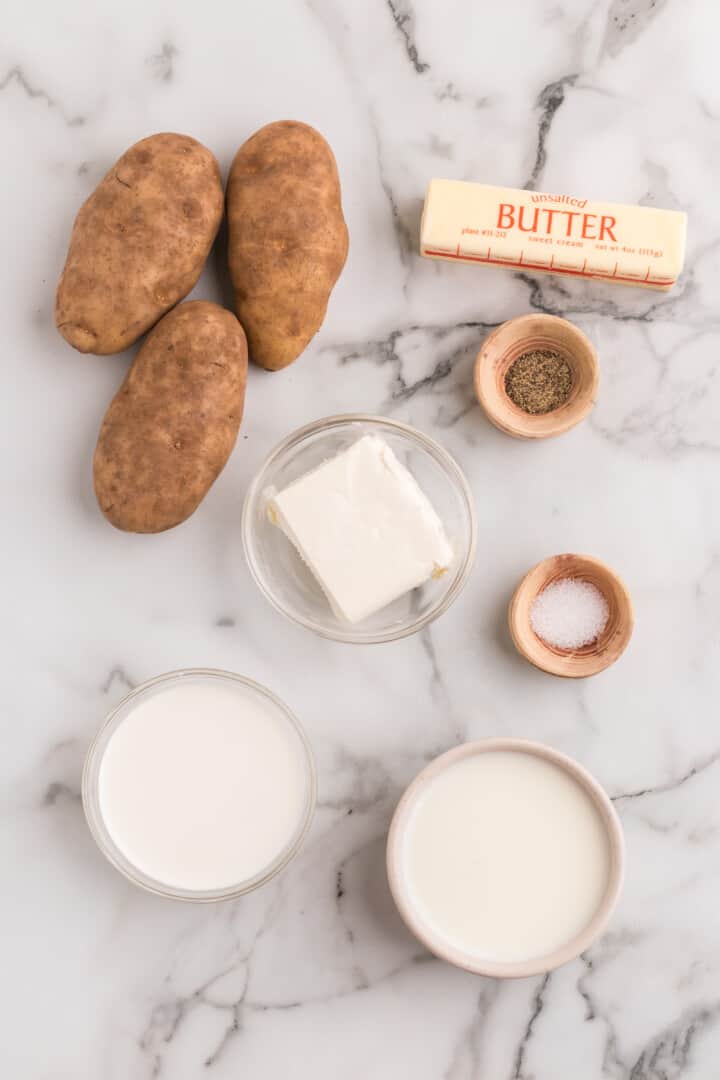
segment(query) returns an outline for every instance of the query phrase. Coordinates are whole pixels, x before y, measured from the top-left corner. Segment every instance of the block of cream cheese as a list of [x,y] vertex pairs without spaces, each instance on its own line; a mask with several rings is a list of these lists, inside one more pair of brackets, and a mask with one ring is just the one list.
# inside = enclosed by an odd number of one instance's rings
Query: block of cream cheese
[[461,181],[433,179],[428,186],[421,226],[420,251],[426,257],[461,261],[602,280],[663,290],[671,288],[683,267],[687,216],[682,212],[604,202],[579,197],[483,185]]
[[317,579],[336,613],[350,623],[357,623],[429,579],[446,571],[452,559],[452,550],[439,517],[412,475],[380,437],[365,435],[348,448],[280,491],[270,495],[268,510],[271,520],[283,530]]

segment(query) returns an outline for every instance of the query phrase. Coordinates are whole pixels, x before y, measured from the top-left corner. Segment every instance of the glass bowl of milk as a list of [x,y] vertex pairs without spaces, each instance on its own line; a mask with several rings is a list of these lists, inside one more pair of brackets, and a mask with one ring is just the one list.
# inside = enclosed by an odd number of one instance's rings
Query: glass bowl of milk
[[326,417],[292,433],[268,455],[248,489],[243,510],[242,536],[247,562],[253,578],[270,603],[286,617],[324,637],[345,642],[365,644],[390,641],[415,633],[451,607],[467,580],[475,557],[476,521],[472,496],[462,470],[442,446],[415,428],[392,419],[361,414]]
[[617,901],[623,880],[624,846],[620,822],[607,794],[581,765],[550,747],[520,739],[492,738],[460,745],[432,761],[409,786],[396,808],[388,837],[387,864],[390,887],[398,910],[411,931],[435,955],[471,972],[492,977],[524,977],[548,972],[583,953],[602,932]]
[[289,708],[267,689],[241,675],[210,669],[185,669],[156,677],[131,691],[110,713],[88,750],[82,780],[83,809],[93,837],[108,860],[133,883],[161,896],[190,901],[215,901],[235,898],[266,883],[284,868],[299,849],[309,827],[316,803],[316,773],[309,741]]

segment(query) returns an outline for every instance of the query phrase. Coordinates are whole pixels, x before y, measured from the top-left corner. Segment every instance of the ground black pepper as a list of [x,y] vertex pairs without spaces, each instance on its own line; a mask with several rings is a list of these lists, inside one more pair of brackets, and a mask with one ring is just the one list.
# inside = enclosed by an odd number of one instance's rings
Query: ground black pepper
[[504,384],[506,393],[515,404],[524,411],[533,415],[545,414],[558,408],[569,398],[573,383],[572,369],[566,360],[555,350],[539,349],[525,352],[511,364],[505,376]]

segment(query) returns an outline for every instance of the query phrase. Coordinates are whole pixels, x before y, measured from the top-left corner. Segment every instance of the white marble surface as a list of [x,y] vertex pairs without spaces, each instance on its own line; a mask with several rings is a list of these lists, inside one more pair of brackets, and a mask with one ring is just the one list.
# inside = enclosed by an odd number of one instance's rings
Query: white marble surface
[[[67,0],[14,6],[7,14],[0,46],[0,127],[5,153],[3,201],[5,679],[2,751],[3,1077],[26,1080],[194,1080],[198,1077],[332,1080],[707,1080],[720,1074],[720,734],[720,547],[717,276],[720,269],[718,18],[714,4],[658,0],[511,3],[297,0],[247,4],[125,3],[121,7]],[[53,291],[76,208],[125,146],[156,130],[187,131],[214,149],[226,170],[236,148],[258,125],[287,116],[310,121],[325,133],[338,155],[351,240],[350,256],[322,331],[299,363],[281,375],[252,372],[242,435],[230,464],[194,518],[169,534],[144,537],[113,532],[95,508],[89,463],[101,416],[130,359],[75,354],[53,331]],[[473,977],[429,958],[404,929],[390,903],[383,868],[384,835],[398,792],[429,757],[462,739],[494,734],[537,737],[580,758],[616,797],[629,845],[626,889],[608,933],[588,954],[550,977],[502,984]],[[104,713],[132,684],[184,664],[232,668],[271,686],[297,710],[320,760],[320,805],[310,840],[293,866],[275,883],[238,903],[200,908],[158,900],[127,885],[97,853],[83,822],[78,792],[82,756]],[[434,434],[457,456],[473,484],[481,528],[477,566],[464,595],[430,631],[398,644],[360,649],[321,641],[282,620],[255,590],[242,560],[238,523],[244,486],[268,449],[294,426],[324,414],[367,409],[403,418]],[[417,219],[425,183],[434,174],[685,208],[690,214],[689,257],[682,283],[669,296],[421,261],[416,254]],[[601,354],[602,394],[589,422],[556,441],[526,446],[491,429],[472,400],[471,361],[484,334],[501,320],[532,309],[567,315],[591,335]],[[637,607],[637,634],[626,656],[608,673],[579,685],[542,676],[513,654],[503,618],[517,578],[541,556],[576,548],[615,565],[630,585]],[[194,294],[218,298],[227,291],[222,265],[215,259]]]

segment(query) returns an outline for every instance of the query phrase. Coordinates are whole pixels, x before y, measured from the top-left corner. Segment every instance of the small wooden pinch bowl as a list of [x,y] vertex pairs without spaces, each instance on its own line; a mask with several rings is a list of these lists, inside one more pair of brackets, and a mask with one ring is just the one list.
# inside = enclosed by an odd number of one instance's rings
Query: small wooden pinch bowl
[[[633,632],[634,618],[632,601],[626,586],[614,571],[602,562],[590,556],[568,553],[549,557],[532,568],[517,586],[509,606],[509,627],[513,642],[518,652],[539,669],[554,675],[571,678],[580,678],[597,674],[612,665],[626,649]],[[595,642],[576,649],[563,649],[548,644],[535,633],[530,623],[530,609],[536,597],[553,582],[567,578],[578,579],[594,585],[605,597],[609,610],[606,626]]]
[[[570,429],[585,418],[595,403],[599,381],[599,367],[594,346],[582,331],[571,322],[555,316],[540,314],[528,314],[505,322],[489,335],[478,352],[475,364],[474,379],[477,397],[489,419],[497,428],[514,437],[526,439],[539,439],[558,435]],[[536,350],[551,350],[560,354],[572,369],[572,388],[568,399],[556,409],[543,414],[529,414],[513,402],[505,391],[505,377],[512,363],[525,353]]]

